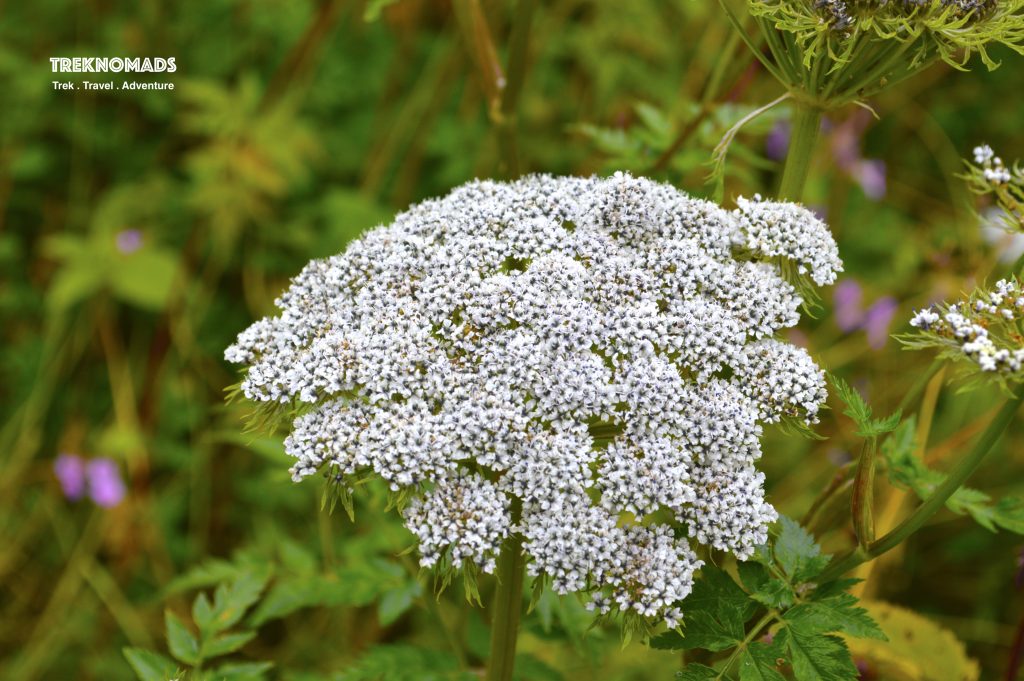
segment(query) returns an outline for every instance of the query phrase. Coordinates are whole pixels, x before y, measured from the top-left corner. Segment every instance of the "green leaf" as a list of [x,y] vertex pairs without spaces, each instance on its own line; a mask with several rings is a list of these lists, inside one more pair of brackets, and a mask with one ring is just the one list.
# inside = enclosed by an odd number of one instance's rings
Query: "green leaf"
[[110,270],[107,274],[110,286],[116,295],[125,302],[150,310],[161,310],[165,307],[173,288],[178,268],[178,264],[173,252],[154,248],[137,252],[117,259],[110,266]]
[[826,567],[831,557],[827,554],[821,554],[820,548],[812,536],[797,523],[788,517],[780,516],[781,529],[774,546],[774,555],[784,573],[791,578],[793,585],[811,580]]
[[165,610],[165,617],[166,637],[171,654],[181,662],[194,666],[200,663],[199,643],[182,623],[170,610]]
[[271,574],[269,570],[247,570],[239,575],[229,586],[223,584],[219,585],[215,592],[213,608],[213,613],[215,621],[212,631],[217,632],[224,631],[240,621],[247,610],[256,602],[267,583]]
[[201,650],[203,659],[225,655],[234,652],[242,647],[256,636],[256,632],[252,631],[244,631],[224,634],[208,641],[204,641]]
[[779,631],[777,635],[788,648],[793,667],[793,673],[797,681],[857,681],[859,674],[853,662],[852,657],[844,641],[838,637],[805,631],[796,626],[790,625]]
[[206,636],[214,631],[215,617],[216,617],[211,604],[205,593],[200,592],[194,600],[192,607],[192,617],[194,622],[202,635]]
[[124,656],[140,681],[168,681],[177,677],[178,673],[178,667],[173,661],[155,652],[140,648],[126,647],[122,649]]
[[413,602],[422,592],[422,588],[418,581],[412,580],[405,584],[384,594],[378,606],[378,619],[381,626],[388,626],[396,620],[410,608]]
[[650,643],[651,647],[659,649],[682,650],[701,648],[713,651],[723,650],[738,645],[745,636],[744,625],[756,611],[757,605],[733,580],[726,572],[714,566],[707,565],[701,569],[700,576],[695,582],[692,593],[684,600],[684,634],[672,631],[653,638]]
[[[909,419],[882,445],[882,452],[887,462],[890,481],[898,487],[911,490],[922,500],[927,499],[947,477],[942,473],[931,469],[916,455],[915,424],[913,419]],[[946,502],[947,508],[958,515],[969,515],[980,525],[991,531],[996,531],[999,527],[1018,534],[1024,534],[1024,500],[1016,497],[1008,497],[993,503],[990,495],[975,489],[961,486]]]
[[790,607],[795,601],[795,594],[791,586],[783,580],[773,576],[765,565],[747,561],[738,564],[738,570],[742,583],[750,593],[750,597],[769,608],[776,609],[784,609]]
[[786,681],[777,663],[785,658],[783,644],[776,639],[769,643],[755,642],[749,645],[742,653],[739,664],[739,681]]
[[838,377],[830,374],[830,379],[840,400],[848,407],[843,412],[857,424],[858,428],[856,432],[859,437],[876,437],[892,431],[899,425],[901,417],[901,411],[895,412],[887,417],[879,419],[873,418],[872,410],[857,390]]
[[57,310],[64,310],[85,299],[95,294],[102,288],[104,275],[100,266],[96,263],[75,261],[67,264],[56,273],[49,287],[47,294],[48,303]]
[[682,671],[677,673],[675,678],[682,681],[704,681],[710,679],[718,679],[719,675],[715,670],[702,664],[696,663],[689,663]]
[[836,593],[822,598],[799,604],[786,611],[783,617],[786,622],[806,632],[826,633],[841,632],[857,637],[885,640],[885,635],[864,609],[857,606],[857,598],[848,593]]
[[259,663],[231,663],[223,665],[213,671],[213,681],[263,681],[266,672],[272,668],[274,664],[267,662],[261,662]]

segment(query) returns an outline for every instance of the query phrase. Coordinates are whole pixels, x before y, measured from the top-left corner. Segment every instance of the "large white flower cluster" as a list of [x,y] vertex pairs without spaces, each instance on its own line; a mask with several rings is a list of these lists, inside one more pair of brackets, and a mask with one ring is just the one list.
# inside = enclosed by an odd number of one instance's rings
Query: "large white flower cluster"
[[673,625],[699,565],[689,539],[748,558],[777,514],[764,498],[763,475],[755,469],[762,423],[791,417],[811,424],[826,396],[823,375],[805,351],[774,338],[777,331],[797,323],[801,298],[778,270],[784,258],[816,284],[831,284],[841,267],[834,241],[822,221],[800,206],[753,200],[732,212],[649,180],[618,174],[608,179],[532,176],[513,183],[473,182],[400,214],[390,226],[374,229],[338,256],[310,263],[277,302],[282,314],[255,323],[225,352],[228,360],[249,366],[241,389],[250,400],[303,407],[286,442],[296,481],[321,469],[340,479],[372,472],[413,497],[403,512],[408,528],[418,537],[423,565],[471,563],[491,572],[502,540],[513,531],[522,535],[530,573],[547,575],[558,592],[590,591],[595,607],[663,617]]

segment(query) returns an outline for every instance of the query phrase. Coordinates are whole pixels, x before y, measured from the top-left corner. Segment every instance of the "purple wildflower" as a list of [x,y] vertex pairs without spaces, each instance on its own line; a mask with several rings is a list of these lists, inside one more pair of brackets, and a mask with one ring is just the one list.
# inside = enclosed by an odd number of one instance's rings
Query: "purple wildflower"
[[78,500],[84,495],[86,484],[86,468],[84,460],[76,454],[62,453],[55,460],[53,466],[54,473],[58,480],[65,497],[71,500]]
[[875,350],[881,349],[887,341],[891,322],[898,308],[898,302],[892,296],[886,296],[876,301],[865,313],[863,325],[867,335],[869,346]]
[[866,197],[874,201],[878,201],[885,197],[887,188],[886,175],[886,165],[884,161],[873,159],[866,159],[858,162],[852,172]]
[[107,508],[115,506],[121,502],[126,492],[125,485],[121,478],[120,472],[115,462],[107,458],[98,458],[92,460],[87,464],[86,473],[88,479],[90,496],[97,505]]
[[127,229],[119,232],[116,236],[116,245],[118,250],[124,254],[130,254],[135,252],[141,248],[143,244],[143,237],[141,231],[134,229]]
[[862,289],[858,282],[852,279],[844,279],[836,286],[833,296],[835,320],[837,325],[840,330],[847,333],[855,330],[860,327],[864,320],[864,313],[862,307]]
[[765,141],[765,153],[768,158],[776,161],[780,161],[784,159],[787,153],[791,132],[791,125],[789,121],[780,119],[774,124]]

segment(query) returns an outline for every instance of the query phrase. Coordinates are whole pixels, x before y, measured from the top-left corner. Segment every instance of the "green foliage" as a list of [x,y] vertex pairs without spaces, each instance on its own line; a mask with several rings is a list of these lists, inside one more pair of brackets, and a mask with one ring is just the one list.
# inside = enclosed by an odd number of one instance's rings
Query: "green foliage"
[[[825,568],[831,557],[823,553],[811,535],[795,521],[783,516],[773,541],[759,549],[752,561],[737,565],[742,587],[724,570],[711,566],[704,567],[691,595],[684,602],[684,620],[682,631],[671,631],[652,639],[649,644],[656,649],[689,650],[700,648],[714,652],[729,651],[728,656],[714,668],[690,663],[684,670],[684,678],[705,679],[776,680],[785,678],[783,670],[788,667],[798,681],[812,681],[816,679],[853,681],[859,676],[845,642],[838,635],[885,640],[885,635],[848,590],[857,580],[841,580],[817,584],[814,580]],[[765,613],[753,626],[747,626],[758,611]]]
[[842,379],[830,374],[830,380],[839,398],[848,407],[843,412],[857,424],[857,435],[864,438],[877,438],[896,429],[901,419],[901,412],[898,410],[887,417],[881,418],[873,418],[873,411],[857,390],[852,387]]
[[[218,681],[262,681],[272,665],[268,663],[226,663],[211,671],[203,671],[202,667],[211,659],[223,657],[237,652],[256,637],[257,631],[246,629],[231,631],[259,599],[270,577],[270,571],[266,569],[256,571],[231,564],[228,571],[223,564],[211,569],[202,568],[193,579],[208,579],[215,574],[231,574],[231,581],[218,584],[211,600],[206,593],[199,593],[192,602],[192,622],[197,631],[198,636],[169,608],[164,614],[167,646],[171,655],[180,663],[193,669],[188,679]],[[157,678],[167,679],[171,673],[179,675],[175,663],[155,652],[138,648],[125,648],[123,653],[140,681],[150,681]]]
[[[930,468],[917,456],[916,419],[910,418],[902,424],[882,446],[882,453],[888,465],[889,480],[897,487],[910,490],[923,501],[946,479],[946,475]],[[958,515],[969,515],[980,525],[993,532],[1000,528],[1019,534],[1024,534],[1024,498],[1009,495],[995,502],[989,494],[967,487],[960,487],[946,502],[947,508]]]

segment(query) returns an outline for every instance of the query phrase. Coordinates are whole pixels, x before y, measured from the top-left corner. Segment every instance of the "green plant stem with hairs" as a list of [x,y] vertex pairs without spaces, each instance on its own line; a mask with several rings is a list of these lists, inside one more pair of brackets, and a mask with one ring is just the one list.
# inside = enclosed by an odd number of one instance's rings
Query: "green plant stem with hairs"
[[961,487],[974,472],[1013,420],[1024,397],[1024,383],[1014,389],[1013,395],[1003,406],[990,423],[971,451],[959,461],[943,482],[903,522],[879,539],[858,547],[833,561],[819,579],[824,582],[837,578],[860,565],[880,556],[899,545],[918,530],[945,505],[946,501]]

